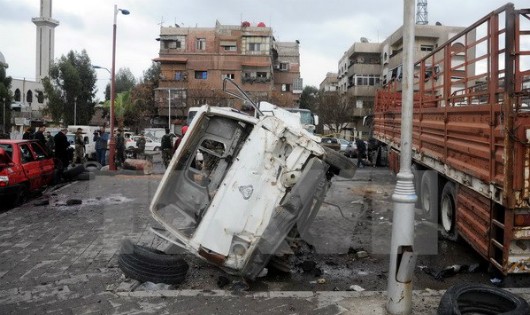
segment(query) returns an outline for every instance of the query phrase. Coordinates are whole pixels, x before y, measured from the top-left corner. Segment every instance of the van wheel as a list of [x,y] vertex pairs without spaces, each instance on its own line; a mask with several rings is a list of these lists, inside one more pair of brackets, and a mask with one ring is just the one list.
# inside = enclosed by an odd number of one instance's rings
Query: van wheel
[[508,291],[498,288],[481,284],[457,284],[446,291],[442,297],[439,304],[437,314],[440,315],[465,314],[506,314],[515,315],[530,314],[530,308],[527,302],[523,299]]
[[352,178],[355,174],[357,168],[353,162],[349,159],[340,153],[325,146],[322,146],[325,151],[323,158],[324,162],[330,165],[331,168],[335,175],[346,178]]
[[178,284],[184,281],[186,275],[189,268],[188,264],[178,255],[169,255],[155,249],[143,246],[133,244],[129,239],[123,242],[121,251],[118,258],[118,264],[120,268],[127,277],[143,282],[149,281],[155,283]]
[[424,218],[432,222],[437,223],[437,216],[438,194],[438,190],[437,173],[433,171],[425,171],[421,177],[420,194],[421,207],[423,214]]
[[453,241],[455,241],[458,239],[458,235],[456,227],[456,202],[455,185],[451,182],[447,182],[444,187],[441,196],[440,209],[441,227],[441,233],[443,237]]

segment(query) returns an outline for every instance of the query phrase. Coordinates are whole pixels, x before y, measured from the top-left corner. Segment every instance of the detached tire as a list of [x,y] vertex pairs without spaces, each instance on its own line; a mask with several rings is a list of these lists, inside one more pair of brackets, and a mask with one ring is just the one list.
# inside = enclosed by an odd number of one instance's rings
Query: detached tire
[[122,246],[122,250],[118,258],[118,264],[120,268],[127,277],[143,282],[149,281],[155,283],[178,284],[184,281],[186,275],[189,268],[188,264],[178,255],[170,255],[166,254],[161,251],[147,247],[133,244],[129,241],[125,241]]
[[325,146],[321,146],[324,148],[325,152],[323,159],[326,163],[330,165],[330,167],[335,174],[335,175],[346,178],[353,178],[356,171],[356,167],[354,163],[349,159],[345,156],[336,151],[329,148]]
[[84,166],[87,171],[92,171],[99,170],[103,167],[102,166],[99,162],[95,161],[88,161],[84,163]]
[[530,308],[527,302],[523,299],[505,290],[498,288],[480,284],[458,284],[448,289],[442,297],[439,305],[437,315],[482,314],[526,315],[530,313]]

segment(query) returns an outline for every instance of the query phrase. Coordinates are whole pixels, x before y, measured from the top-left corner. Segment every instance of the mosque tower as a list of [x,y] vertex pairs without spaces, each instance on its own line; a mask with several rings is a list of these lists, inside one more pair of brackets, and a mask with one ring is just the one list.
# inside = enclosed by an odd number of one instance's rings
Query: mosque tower
[[37,29],[36,44],[36,81],[40,82],[44,77],[48,76],[51,62],[54,60],[54,28],[59,25],[59,21],[52,19],[52,0],[40,0],[40,16],[38,17],[32,18],[32,22],[36,25]]

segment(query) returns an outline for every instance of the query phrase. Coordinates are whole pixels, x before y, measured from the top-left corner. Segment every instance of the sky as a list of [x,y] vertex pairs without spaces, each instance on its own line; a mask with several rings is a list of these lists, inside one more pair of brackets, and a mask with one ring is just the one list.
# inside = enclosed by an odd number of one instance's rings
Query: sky
[[[158,56],[160,27],[178,24],[182,27],[215,27],[216,20],[225,25],[239,25],[243,20],[255,25],[261,21],[273,28],[275,39],[279,41],[300,41],[301,75],[305,85],[319,86],[327,72],[337,72],[338,61],[350,46],[364,37],[371,42],[381,42],[403,24],[403,1],[395,0],[264,0],[260,1],[252,0],[94,0],[87,1],[73,0],[53,0],[52,17],[61,23],[55,30],[55,60],[73,50],[79,52],[85,49],[93,64],[111,69],[112,53],[112,30],[115,4],[130,11],[130,15],[117,15],[116,69],[128,67],[138,79],[150,67],[152,60]],[[35,66],[36,27],[30,19],[39,15],[40,0],[0,0],[0,49],[8,64],[7,75],[17,79],[35,80]],[[440,23],[452,26],[468,26],[478,19],[506,4],[508,0],[428,0],[428,24]],[[110,74],[104,70],[98,70],[97,97],[103,100],[105,85],[110,81]],[[517,9],[530,7],[528,0],[511,0]]]

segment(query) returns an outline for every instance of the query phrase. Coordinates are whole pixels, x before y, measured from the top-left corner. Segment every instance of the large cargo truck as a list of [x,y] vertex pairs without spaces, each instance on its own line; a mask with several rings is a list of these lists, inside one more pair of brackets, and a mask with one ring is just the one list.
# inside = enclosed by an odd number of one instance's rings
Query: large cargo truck
[[[493,266],[505,273],[530,273],[530,9],[516,9],[510,3],[492,12],[449,40],[417,63],[414,68],[414,85],[412,163],[418,205],[425,215],[438,222],[441,234],[451,239],[463,238]],[[389,167],[397,173],[399,169],[401,109],[401,82],[397,80],[389,83],[377,92],[373,120],[374,135],[388,150]]]

